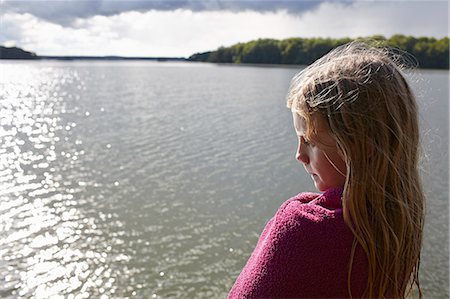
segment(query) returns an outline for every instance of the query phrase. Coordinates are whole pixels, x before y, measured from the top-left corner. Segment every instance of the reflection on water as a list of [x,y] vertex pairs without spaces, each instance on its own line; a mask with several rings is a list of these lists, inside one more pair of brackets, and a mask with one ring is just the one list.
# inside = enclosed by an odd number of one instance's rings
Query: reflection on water
[[[89,63],[79,62],[0,63],[0,282],[0,297],[73,298],[129,297],[148,298],[217,298],[224,297],[252,250],[263,226],[285,199],[301,191],[314,190],[309,178],[294,160],[295,141],[290,113],[284,104],[285,93],[295,69],[216,66],[193,64],[106,62]],[[440,145],[432,142],[425,148],[431,152],[430,176],[426,178],[427,190],[437,190],[429,206],[431,215],[426,236],[422,283],[430,297],[444,297],[447,292],[448,245],[442,244],[448,223],[448,209],[448,171],[439,156],[448,140],[443,140]],[[442,106],[431,103],[428,110],[435,116],[429,125],[433,135],[446,137],[448,133]],[[428,78],[438,86],[448,78],[448,73],[429,73]]]
[[78,294],[80,298],[87,297],[93,293],[102,293],[106,290],[113,295],[116,291],[115,281],[127,268],[111,269],[109,260],[118,263],[129,260],[127,255],[114,253],[102,231],[97,225],[98,219],[113,218],[111,214],[86,215],[80,207],[87,203],[79,195],[85,191],[87,183],[82,181],[73,170],[78,167],[79,160],[85,153],[81,140],[74,139],[70,131],[76,127],[77,122],[64,122],[60,115],[67,113],[64,101],[71,100],[75,95],[68,93],[66,86],[74,86],[78,89],[85,89],[76,72],[70,72],[48,68],[34,68],[21,65],[10,67],[2,66],[0,96],[1,101],[0,196],[0,227],[1,235],[0,244],[1,268],[0,279],[3,283],[0,292],[1,297],[34,296],[41,298],[67,294]]

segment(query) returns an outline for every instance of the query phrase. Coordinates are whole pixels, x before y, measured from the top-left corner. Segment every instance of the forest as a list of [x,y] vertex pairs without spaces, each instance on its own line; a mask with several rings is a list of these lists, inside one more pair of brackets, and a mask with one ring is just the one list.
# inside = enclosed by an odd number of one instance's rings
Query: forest
[[397,55],[404,58],[402,61],[405,62],[407,67],[431,68],[436,69],[449,69],[449,37],[438,39],[431,37],[417,37],[401,35],[394,35],[389,38],[379,35],[376,35],[367,37],[354,39],[346,38],[337,39],[325,38],[292,38],[280,40],[272,39],[260,39],[244,43],[240,43],[227,47],[221,47],[217,50],[201,53],[197,53],[189,57],[188,60],[195,61],[221,63],[272,64],[301,65],[308,65],[328,52],[335,47],[355,40],[362,41],[381,47],[388,47],[394,49]]

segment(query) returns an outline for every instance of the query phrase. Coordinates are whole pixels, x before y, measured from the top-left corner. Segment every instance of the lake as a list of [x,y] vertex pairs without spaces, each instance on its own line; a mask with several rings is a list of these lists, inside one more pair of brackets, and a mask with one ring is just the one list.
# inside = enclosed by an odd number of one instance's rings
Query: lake
[[[264,226],[284,201],[300,192],[315,190],[310,178],[294,158],[297,141],[285,99],[290,80],[299,69],[290,67],[259,67],[176,62],[104,61],[13,61],[0,63],[1,146],[0,155],[0,297],[69,298],[224,298],[251,253]],[[423,138],[423,178],[428,196],[426,227],[421,269],[421,282],[426,298],[449,298],[448,165],[449,71],[419,70],[408,75],[420,103]]]

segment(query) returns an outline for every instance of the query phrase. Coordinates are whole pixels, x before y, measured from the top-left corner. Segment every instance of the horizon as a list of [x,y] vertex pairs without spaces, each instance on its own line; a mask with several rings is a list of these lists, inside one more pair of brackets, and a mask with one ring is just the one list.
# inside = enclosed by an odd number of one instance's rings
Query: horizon
[[20,2],[11,0],[0,1],[1,14],[0,45],[7,47],[14,46],[41,56],[62,56],[105,57],[112,56],[130,58],[138,57],[187,58],[194,54],[217,50],[216,49],[263,38],[276,39],[280,40],[293,37],[308,38],[352,38],[382,35],[388,38],[395,34],[418,37],[433,37],[439,39],[448,36],[449,5],[447,1],[404,1],[382,2],[352,1],[216,1],[152,1],[128,2],[109,0],[90,2],[72,0],[43,2],[39,1]]
[[[41,58],[59,58],[88,59],[92,58],[111,59],[119,59],[154,60],[162,59],[173,60],[188,60],[192,55],[216,51],[219,48],[208,50],[204,52],[193,53],[187,56],[182,57],[182,56],[177,57],[171,56],[134,56],[112,55],[62,55],[40,55],[40,54],[28,49],[24,49],[16,46],[8,46],[0,45],[5,48],[15,48],[23,51],[29,53],[36,55],[36,57]],[[434,38],[436,37],[424,36],[410,36],[404,35],[402,36],[408,37],[412,37],[416,39],[423,38]],[[395,35],[401,35],[403,34],[394,34],[390,36],[382,36],[383,38],[388,39]],[[369,38],[372,36],[361,36],[356,38]],[[245,44],[249,42],[256,41],[256,40],[241,42]],[[435,38],[438,40],[443,39],[449,37],[444,37],[442,38]],[[320,37],[312,37],[308,39],[322,38]],[[294,38],[302,38],[300,37],[291,37]],[[266,39],[264,38],[257,38],[260,39]],[[328,39],[327,37],[322,39]],[[278,39],[281,41],[282,39]]]

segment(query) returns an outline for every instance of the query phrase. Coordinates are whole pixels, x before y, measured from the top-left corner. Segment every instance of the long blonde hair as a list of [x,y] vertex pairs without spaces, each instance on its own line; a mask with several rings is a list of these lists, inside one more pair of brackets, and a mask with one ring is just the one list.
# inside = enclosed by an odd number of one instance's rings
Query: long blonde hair
[[424,196],[419,175],[419,135],[418,110],[415,98],[402,72],[402,68],[397,64],[388,50],[361,43],[354,42],[337,48],[308,67],[293,78],[288,95],[287,106],[297,112],[305,119],[307,126],[307,134],[313,134],[315,126],[312,115],[319,115],[326,121],[346,164],[346,178],[343,195],[344,220],[353,232],[355,237],[348,274],[348,288],[351,295],[351,269],[356,246],[359,244],[365,252],[368,260],[368,278],[367,287],[364,297],[383,297],[406,298],[416,284],[420,299],[422,294],[419,282],[419,269],[424,219]]

